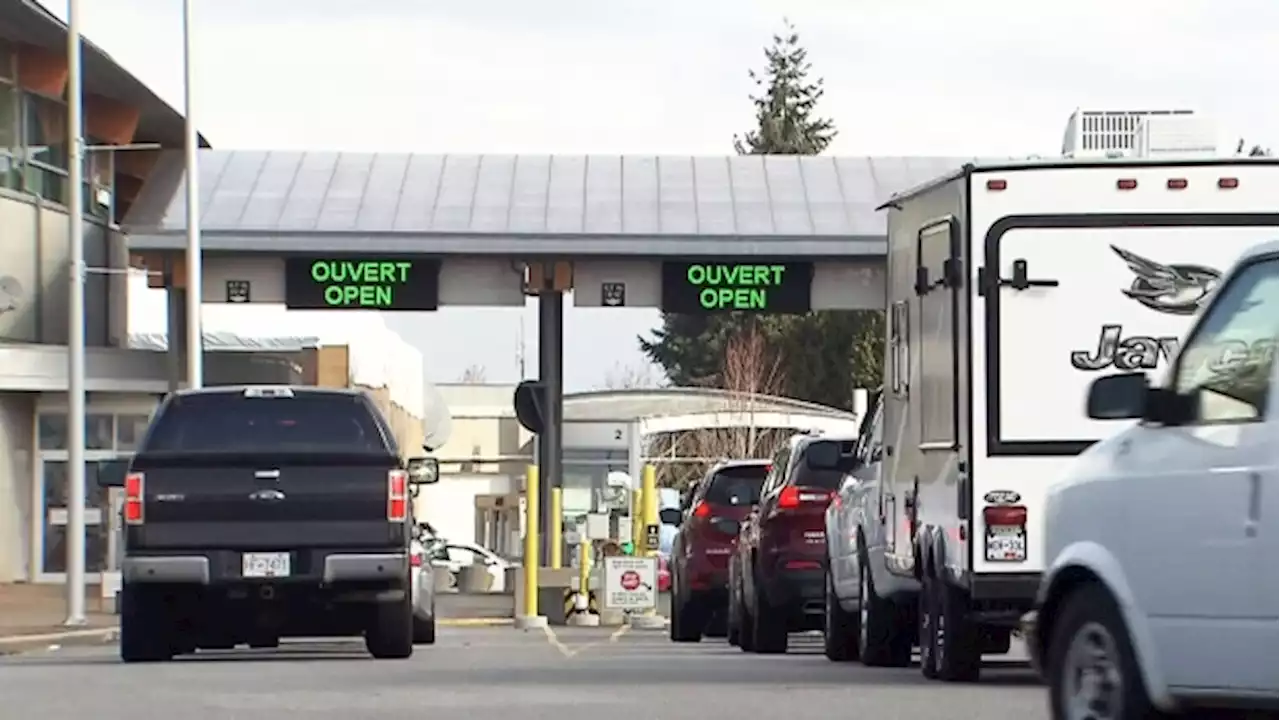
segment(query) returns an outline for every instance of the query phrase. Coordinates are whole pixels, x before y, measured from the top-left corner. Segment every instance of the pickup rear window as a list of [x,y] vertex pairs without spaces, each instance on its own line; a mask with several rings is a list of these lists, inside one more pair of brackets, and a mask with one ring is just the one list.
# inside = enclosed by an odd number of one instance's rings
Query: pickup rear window
[[768,473],[767,466],[760,465],[756,466],[739,466],[724,468],[714,474],[705,494],[705,501],[713,505],[736,506],[747,506],[757,504],[760,499],[762,487]]
[[309,451],[331,453],[388,453],[388,448],[379,426],[367,405],[358,396],[302,391],[288,397],[250,397],[228,392],[188,395],[173,398],[157,418],[142,447],[145,453],[266,452]]

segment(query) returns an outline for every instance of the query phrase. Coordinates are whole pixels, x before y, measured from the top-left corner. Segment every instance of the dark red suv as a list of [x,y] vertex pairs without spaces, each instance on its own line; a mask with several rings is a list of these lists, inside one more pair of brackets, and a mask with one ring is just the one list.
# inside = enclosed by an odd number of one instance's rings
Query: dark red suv
[[672,612],[669,637],[675,642],[697,642],[706,634],[722,634],[725,621],[723,611],[727,604],[727,579],[728,561],[738,537],[739,524],[757,504],[770,467],[768,460],[736,460],[715,465],[686,495],[681,524],[672,548]]
[[796,435],[777,451],[756,512],[744,521],[734,557],[734,586],[728,610],[729,637],[745,651],[776,653],[786,652],[789,632],[822,629],[824,615],[825,510],[853,463],[853,439],[819,435]]

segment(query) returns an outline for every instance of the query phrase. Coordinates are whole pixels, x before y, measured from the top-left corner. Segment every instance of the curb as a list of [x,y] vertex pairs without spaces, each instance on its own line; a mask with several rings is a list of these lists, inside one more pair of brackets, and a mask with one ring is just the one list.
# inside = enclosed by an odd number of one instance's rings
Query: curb
[[87,645],[114,642],[118,637],[118,627],[60,631],[51,633],[29,634],[0,637],[0,655],[13,654],[55,645]]
[[491,627],[510,626],[514,625],[514,618],[437,618],[437,624],[443,627]]

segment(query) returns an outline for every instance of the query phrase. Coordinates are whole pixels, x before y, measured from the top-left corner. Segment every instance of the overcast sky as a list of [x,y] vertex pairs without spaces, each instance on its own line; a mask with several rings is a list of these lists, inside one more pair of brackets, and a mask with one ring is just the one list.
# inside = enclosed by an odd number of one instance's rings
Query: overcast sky
[[[1225,147],[1241,136],[1276,148],[1280,116],[1280,4],[1272,0],[1090,0],[1019,2],[1009,0],[665,0],[474,0],[462,3],[387,0],[197,0],[197,112],[200,128],[218,148],[507,153],[720,154],[731,152],[731,137],[751,125],[748,69],[762,65],[762,49],[785,15],[795,22],[829,91],[821,109],[838,123],[834,154],[987,156],[1058,153],[1066,118],[1076,106],[1099,109],[1192,108],[1216,118]],[[515,381],[519,325],[524,319],[527,353],[536,359],[534,310],[444,310],[436,314],[388,315],[390,325],[423,350],[431,380],[454,381],[468,365],[484,365],[490,381]],[[83,2],[85,34],[167,99],[181,108],[181,3],[177,0],[94,0]],[[568,310],[566,384],[573,391],[601,385],[611,368],[641,363],[634,336],[653,326],[658,314],[642,310]],[[65,17],[65,3],[45,0],[50,10]]]

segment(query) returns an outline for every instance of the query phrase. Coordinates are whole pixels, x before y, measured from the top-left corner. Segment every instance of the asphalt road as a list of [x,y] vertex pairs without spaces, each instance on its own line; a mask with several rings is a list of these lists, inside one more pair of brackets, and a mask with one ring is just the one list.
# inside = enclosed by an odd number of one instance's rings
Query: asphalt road
[[18,720],[151,720],[278,720],[290,712],[308,720],[359,720],[421,718],[480,720],[684,720],[707,720],[747,718],[913,720],[1046,719],[1045,694],[1024,664],[1004,661],[973,686],[924,682],[916,669],[884,670],[826,661],[816,638],[793,637],[793,650],[785,656],[747,655],[719,640],[676,646],[660,631],[617,632],[607,628],[560,628],[553,635],[502,628],[441,628],[438,644],[420,649],[407,661],[372,661],[353,643],[296,643],[275,651],[239,651],[199,655],[160,665],[122,665],[113,646],[45,650],[0,659],[0,718]]

